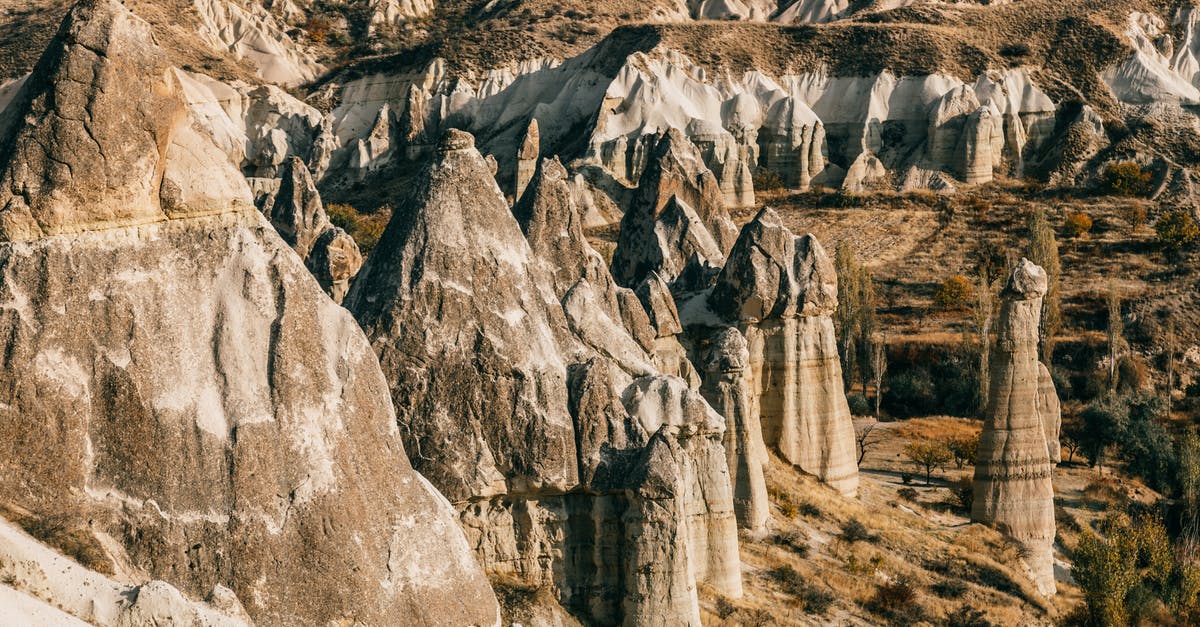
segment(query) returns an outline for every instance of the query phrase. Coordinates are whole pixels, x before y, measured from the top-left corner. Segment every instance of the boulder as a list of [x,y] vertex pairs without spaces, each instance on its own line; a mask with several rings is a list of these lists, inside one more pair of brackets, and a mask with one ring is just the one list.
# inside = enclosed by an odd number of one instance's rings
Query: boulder
[[7,361],[0,375],[0,501],[38,517],[52,515],[83,521],[87,540],[116,571],[164,581],[187,597],[204,598],[219,584],[234,592],[253,621],[264,624],[388,623],[403,615],[415,622],[497,625],[499,606],[447,502],[407,461],[383,375],[365,337],[350,315],[325,297],[295,254],[251,203],[249,187],[226,155],[190,122],[175,78],[146,25],[115,0],[84,0],[71,11],[37,68],[0,122],[5,227],[0,252],[0,340]]
[[1022,546],[1022,554],[1040,591],[1048,596],[1055,593],[1054,561],[1055,521],[1052,476],[1054,453],[1050,452],[1051,443],[1058,441],[1058,404],[1052,382],[1038,359],[1039,327],[1042,305],[1048,282],[1045,270],[1023,258],[1013,272],[1003,293],[997,329],[997,343],[992,354],[989,395],[974,477],[973,521],[999,526]]

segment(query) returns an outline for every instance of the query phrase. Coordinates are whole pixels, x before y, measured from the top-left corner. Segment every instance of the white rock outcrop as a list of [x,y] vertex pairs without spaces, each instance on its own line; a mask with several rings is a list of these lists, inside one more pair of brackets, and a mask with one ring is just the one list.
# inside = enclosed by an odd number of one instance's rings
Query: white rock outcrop
[[479,558],[487,569],[551,588],[564,608],[593,623],[631,625],[700,624],[696,587],[703,583],[731,597],[742,594],[733,502],[723,446],[724,421],[685,380],[657,373],[642,343],[630,332],[625,309],[637,306],[641,325],[650,325],[636,298],[623,298],[582,236],[581,217],[557,160],[545,160],[512,213],[470,134],[451,130],[443,136],[434,159],[410,195],[401,200],[387,231],[346,301],[372,339],[388,377],[413,464],[456,503],[463,526]]
[[325,69],[314,58],[287,34],[286,29],[260,4],[242,4],[235,0],[191,0],[200,18],[198,34],[215,49],[231,52],[236,59],[248,61],[264,81],[284,86],[295,86],[312,80]]
[[[251,204],[250,190],[240,173],[190,116],[178,81],[147,25],[115,0],[85,0],[75,6],[30,78],[0,118],[0,188],[0,340],[7,361],[0,375],[0,500],[14,510],[76,522],[99,559],[117,571],[161,579],[191,598],[204,598],[219,584],[234,592],[253,621],[266,624],[386,623],[403,614],[415,621],[497,625],[500,608],[446,500],[408,465],[385,380],[364,334],[351,316],[323,295],[299,259]],[[131,624],[152,624],[150,612],[180,597],[157,583],[141,590],[149,606]]]

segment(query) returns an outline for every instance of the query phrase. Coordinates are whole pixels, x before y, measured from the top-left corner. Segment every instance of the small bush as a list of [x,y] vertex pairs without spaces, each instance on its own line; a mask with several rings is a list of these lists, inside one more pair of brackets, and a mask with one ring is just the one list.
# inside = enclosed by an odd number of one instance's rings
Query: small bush
[[827,195],[824,200],[825,205],[834,208],[854,208],[862,206],[865,201],[863,196],[840,189]]
[[779,191],[784,189],[785,185],[783,180],[778,173],[770,169],[763,167],[759,167],[754,172],[752,176],[752,181],[755,191]]
[[974,488],[972,478],[968,477],[963,477],[952,485],[953,497],[958,507],[964,512],[969,515],[973,507],[973,502]]
[[842,527],[840,538],[849,543],[853,543],[862,541],[869,542],[874,542],[878,540],[878,536],[871,534],[863,524],[855,518],[850,518]]
[[791,530],[793,531],[784,531],[775,535],[774,540],[775,544],[786,547],[792,552],[801,557],[807,556],[810,550],[810,546],[807,538],[802,532]]
[[1028,57],[1031,53],[1031,49],[1028,44],[1021,42],[1007,44],[1000,48],[999,52],[1001,56],[1014,59]]
[[382,209],[370,214],[361,214],[353,207],[349,205],[336,203],[331,203],[325,208],[330,220],[333,225],[343,229],[355,240],[364,256],[370,254],[377,245],[391,217],[391,211],[387,209]]
[[908,417],[934,414],[939,406],[935,385],[928,370],[919,367],[897,373],[890,378],[884,398],[890,413],[899,417]]
[[969,588],[967,584],[957,579],[948,579],[937,582],[930,587],[930,591],[938,597],[946,599],[958,599],[968,592]]
[[1123,206],[1120,210],[1122,218],[1128,225],[1131,231],[1135,231],[1146,224],[1148,219],[1148,210],[1144,204],[1137,202],[1131,202]]
[[811,584],[797,571],[789,565],[784,565],[769,570],[766,574],[768,578],[779,586],[784,592],[800,601],[805,612],[809,614],[823,614],[835,602],[835,596]]
[[1169,252],[1173,252],[1193,244],[1200,238],[1200,228],[1189,211],[1181,209],[1177,209],[1162,216],[1155,223],[1157,238],[1162,247]]
[[1101,189],[1107,193],[1115,195],[1142,197],[1147,196],[1151,191],[1151,174],[1135,162],[1121,162],[1107,165],[1102,171],[1100,181]]
[[911,624],[922,621],[924,617],[924,611],[918,602],[916,588],[906,581],[901,579],[879,585],[874,596],[867,604],[867,609],[873,613],[899,624]]
[[1090,232],[1093,226],[1093,221],[1088,215],[1081,212],[1076,212],[1069,215],[1064,222],[1064,233],[1068,238],[1075,239],[1083,236]]
[[986,613],[979,609],[973,608],[965,603],[959,610],[950,614],[947,618],[946,627],[995,627],[995,624],[987,620]]
[[952,276],[944,281],[935,293],[934,300],[937,307],[943,310],[965,310],[969,305],[974,295],[973,283],[965,276]]
[[905,487],[898,490],[898,495],[900,498],[910,502],[915,502],[918,498],[918,494],[916,490],[910,487]]
[[860,393],[855,393],[847,396],[847,399],[851,413],[855,416],[868,416],[872,414],[872,408],[866,396]]

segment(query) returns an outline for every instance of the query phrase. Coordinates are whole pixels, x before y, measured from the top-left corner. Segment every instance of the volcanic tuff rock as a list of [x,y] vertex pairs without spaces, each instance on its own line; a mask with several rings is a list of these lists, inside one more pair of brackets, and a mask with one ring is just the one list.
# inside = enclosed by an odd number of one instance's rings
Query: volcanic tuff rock
[[408,466],[385,381],[363,334],[350,316],[325,297],[294,254],[253,207],[245,181],[225,156],[189,119],[179,85],[144,23],[113,0],[85,0],[73,9],[37,69],[0,120],[3,241],[0,245],[0,340],[7,361],[0,375],[0,501],[36,516],[57,515],[86,520],[89,540],[114,570],[161,578],[193,598],[207,595],[218,584],[232,589],[254,621],[266,624],[321,624],[346,620],[382,623],[407,615],[414,621],[497,624],[499,607],[444,498]]
[[536,118],[530,120],[530,121],[516,156],[516,175],[514,183],[514,197],[519,199],[522,195],[537,169],[540,157],[540,135]]
[[554,589],[561,604],[583,618],[603,624],[699,624],[696,585],[704,582],[734,597],[741,594],[732,494],[721,441],[724,422],[684,380],[656,373],[644,349],[625,326],[622,309],[640,305],[636,298],[623,298],[581,234],[580,217],[557,159],[545,160],[512,214],[470,134],[449,130],[412,195],[404,199],[347,301],[372,339],[390,382],[413,463],[456,502],[469,538],[487,568]]
[[984,428],[981,436],[974,480],[973,520],[994,525],[1004,525],[1010,535],[1020,544],[1034,580],[1043,594],[1055,594],[1053,543],[1055,536],[1054,495],[1052,481],[1053,460],[1058,455],[1049,450],[1050,445],[1057,442],[1060,417],[1053,383],[1038,360],[1039,325],[1043,300],[1047,287],[1047,276],[1042,268],[1023,258],[1013,272],[1003,293],[995,346],[990,367],[991,381]]
[[344,230],[331,224],[313,180],[303,160],[292,156],[285,164],[279,190],[264,206],[264,212],[281,236],[305,262],[323,288],[339,304],[348,290],[350,281],[362,267],[363,259],[357,244]]
[[[853,425],[842,385],[841,368],[831,316],[837,305],[837,276],[830,259],[812,234],[795,238],[772,209],[765,208],[745,227],[710,293],[685,311],[708,311],[742,331],[749,346],[748,371],[765,445],[776,447],[785,459],[847,495],[856,495],[858,484]],[[701,328],[719,325],[707,316],[684,316],[684,326]]]

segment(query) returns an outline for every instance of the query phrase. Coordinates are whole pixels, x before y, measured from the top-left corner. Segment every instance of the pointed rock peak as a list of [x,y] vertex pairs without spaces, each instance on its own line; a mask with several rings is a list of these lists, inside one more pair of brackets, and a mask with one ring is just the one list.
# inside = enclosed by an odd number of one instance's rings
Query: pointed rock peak
[[83,0],[72,9],[25,84],[0,117],[0,240],[36,239],[44,236],[131,225],[190,215],[218,213],[251,205],[250,191],[242,176],[206,135],[191,123],[180,87],[148,25],[114,0]]
[[575,204],[567,180],[567,172],[556,156],[541,161],[527,189],[513,208],[513,212],[534,249],[539,251],[547,238],[558,239],[564,238],[575,241],[581,245],[585,240],[581,225],[582,218]]
[[1027,259],[1023,257],[1015,267],[1004,290],[1004,297],[1014,300],[1031,300],[1043,297],[1048,290],[1048,278],[1045,270]]
[[281,183],[270,214],[270,220],[283,239],[299,253],[302,258],[307,258],[314,244],[324,231],[331,226],[319,194],[308,169],[302,160],[296,157],[290,157],[284,164]]
[[710,308],[727,320],[750,322],[793,315],[798,310],[793,296],[800,291],[793,273],[796,257],[796,239],[774,210],[765,207],[741,231],[719,276],[709,299]]
[[540,135],[538,123],[536,118],[531,118],[530,122],[525,132],[521,146],[518,151],[517,156],[518,160],[527,160],[539,158],[541,153],[540,144]]
[[441,137],[438,144],[438,154],[444,154],[475,149],[475,139],[473,135],[465,131],[457,129],[448,129]]
[[647,314],[658,338],[675,336],[683,332],[676,304],[667,284],[657,272],[651,272],[636,289],[636,294]]
[[797,301],[800,315],[807,316],[830,315],[836,310],[838,294],[836,270],[832,261],[815,236],[810,233],[796,239],[796,251],[794,273],[798,284]]

